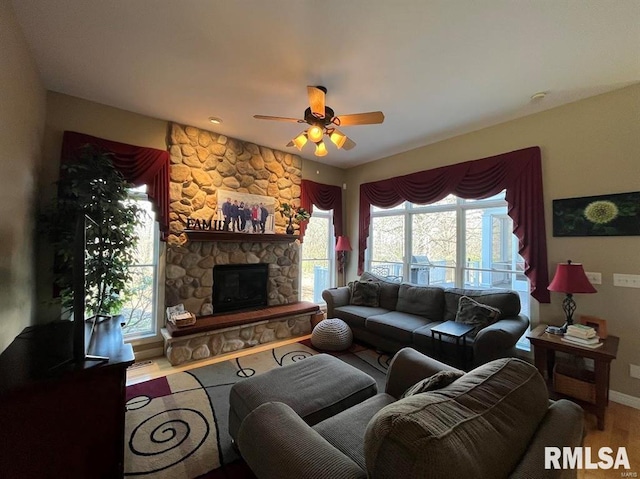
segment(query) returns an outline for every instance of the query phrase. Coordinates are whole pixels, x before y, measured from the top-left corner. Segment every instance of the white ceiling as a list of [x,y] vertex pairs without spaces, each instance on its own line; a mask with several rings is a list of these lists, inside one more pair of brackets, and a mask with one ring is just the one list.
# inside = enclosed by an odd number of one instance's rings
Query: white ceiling
[[[162,119],[180,122],[287,152],[285,144],[302,130],[302,125],[253,119],[254,114],[302,118],[307,102],[306,85],[323,85],[328,88],[327,103],[337,115],[382,110],[386,117],[383,124],[340,128],[358,144],[350,151],[339,151],[329,143],[329,155],[318,160],[344,169],[464,133],[635,83],[640,81],[640,0],[146,0],[13,0],[13,5],[47,89]],[[307,145],[299,155],[314,160],[312,145]],[[543,101],[530,101],[532,93],[548,91]],[[224,124],[214,126],[206,120],[211,116],[223,117]]]

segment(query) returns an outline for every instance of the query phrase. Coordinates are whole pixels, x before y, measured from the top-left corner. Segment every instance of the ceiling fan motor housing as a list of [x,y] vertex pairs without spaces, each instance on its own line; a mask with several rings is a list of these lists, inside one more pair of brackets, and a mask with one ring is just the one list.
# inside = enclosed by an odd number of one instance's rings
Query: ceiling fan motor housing
[[314,115],[310,108],[306,108],[304,115],[304,119],[308,124],[313,125],[317,125],[321,127],[325,127],[331,124],[333,117],[334,119],[335,114],[333,109],[325,105],[325,111],[324,118],[319,118]]

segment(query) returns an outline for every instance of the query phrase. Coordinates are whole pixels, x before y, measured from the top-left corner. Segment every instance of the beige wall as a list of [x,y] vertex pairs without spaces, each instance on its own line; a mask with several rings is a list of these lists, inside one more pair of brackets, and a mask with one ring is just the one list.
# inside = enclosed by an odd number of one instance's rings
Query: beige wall
[[302,167],[302,175],[303,179],[329,185],[334,185],[341,186],[344,182],[346,170],[338,168],[315,161],[306,159],[302,159],[303,164]]
[[0,317],[0,352],[4,350],[21,330],[32,322],[33,312],[32,306],[34,269],[33,254],[34,200],[37,170],[39,164],[45,113],[45,92],[33,60],[8,0],[0,0],[0,221],[0,303],[2,310]]
[[49,193],[53,192],[51,185],[57,179],[62,141],[62,135],[65,130],[78,132],[110,140],[141,146],[166,150],[167,122],[63,94],[50,91],[47,94],[47,105],[46,124],[44,142],[44,171],[42,188]]
[[[552,237],[551,208],[553,199],[596,195],[621,192],[640,191],[640,85],[636,85],[464,135],[347,170],[347,210],[357,212],[360,184],[413,172],[485,157],[538,144],[542,150],[544,193],[549,270],[553,276],[556,263],[569,259],[583,263],[587,271],[602,272],[602,285],[596,286],[598,293],[591,295],[576,295],[577,313],[589,314],[607,319],[610,333],[621,337],[618,359],[612,363],[611,389],[640,398],[640,380],[629,377],[629,363],[640,365],[640,289],[612,287],[613,273],[640,274],[640,237],[602,237],[556,238]],[[561,324],[563,315],[561,308],[562,294],[552,293],[552,304],[542,304],[533,315],[542,322]],[[348,234],[357,243],[357,215],[353,214],[348,219]],[[355,251],[350,257],[348,272],[350,279],[355,277],[357,255]]]

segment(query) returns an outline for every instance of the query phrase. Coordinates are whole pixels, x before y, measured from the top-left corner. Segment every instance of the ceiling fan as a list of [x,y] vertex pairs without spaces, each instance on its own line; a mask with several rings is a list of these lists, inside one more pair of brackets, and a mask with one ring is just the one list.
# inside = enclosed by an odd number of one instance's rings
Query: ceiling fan
[[310,107],[305,110],[303,119],[258,115],[253,118],[300,123],[306,123],[310,126],[286,145],[287,147],[296,146],[300,151],[309,140],[316,144],[315,155],[320,157],[328,154],[325,143],[323,139],[325,135],[339,148],[349,150],[357,145],[336,127],[340,126],[378,124],[384,122],[384,114],[380,111],[335,116],[334,110],[325,104],[325,96],[328,90],[323,86],[308,86],[307,89]]

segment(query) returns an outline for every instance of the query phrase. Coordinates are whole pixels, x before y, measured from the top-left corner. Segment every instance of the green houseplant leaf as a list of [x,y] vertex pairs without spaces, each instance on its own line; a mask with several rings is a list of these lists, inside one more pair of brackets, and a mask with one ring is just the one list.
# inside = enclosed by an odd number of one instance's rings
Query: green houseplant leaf
[[62,165],[57,197],[40,217],[39,224],[43,233],[47,235],[55,251],[54,282],[59,289],[61,303],[64,308],[71,308],[73,303],[72,284],[72,269],[75,219],[86,214],[90,219],[86,227],[85,278],[87,295],[85,299],[87,311],[93,314],[103,313],[110,314],[117,313],[122,303],[122,294],[132,276],[128,268],[139,240],[134,228],[140,223],[142,209],[129,199],[128,189],[132,187],[114,166],[111,153],[87,145],[80,149],[77,155]]

